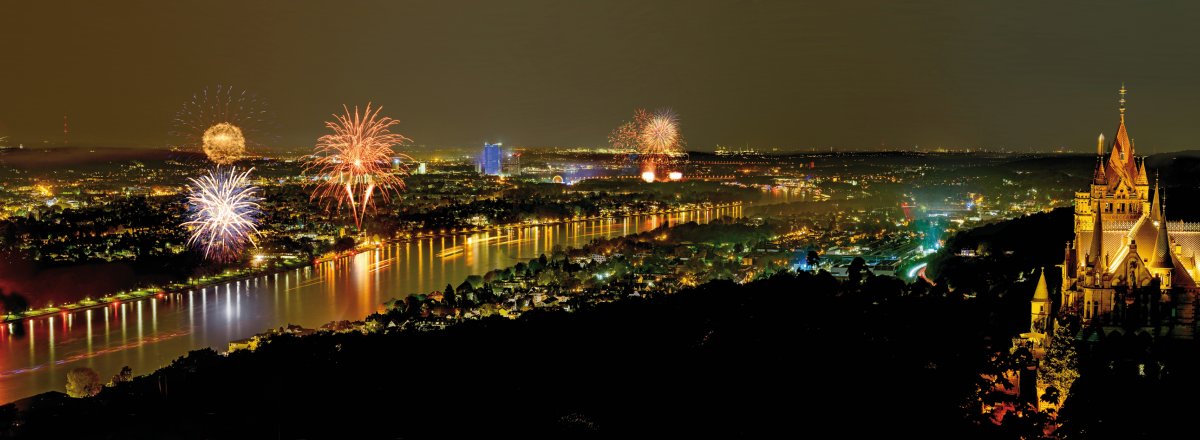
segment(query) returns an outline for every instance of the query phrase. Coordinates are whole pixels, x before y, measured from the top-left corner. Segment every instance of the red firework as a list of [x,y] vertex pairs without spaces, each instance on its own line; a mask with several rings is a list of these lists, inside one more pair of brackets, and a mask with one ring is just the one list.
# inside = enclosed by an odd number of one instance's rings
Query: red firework
[[404,182],[401,177],[407,173],[403,166],[394,171],[389,168],[395,159],[408,158],[393,151],[393,146],[402,144],[411,140],[400,134],[390,132],[390,127],[400,122],[389,117],[380,117],[381,106],[373,109],[369,103],[363,112],[356,107],[353,113],[344,105],[344,115],[334,115],[335,120],[325,124],[333,133],[319,137],[314,153],[307,162],[306,170],[316,170],[320,182],[310,198],[323,200],[327,207],[336,201],[337,207],[348,206],[359,229],[368,209],[374,206],[373,196],[377,191],[385,201],[390,199],[390,194],[404,189]]

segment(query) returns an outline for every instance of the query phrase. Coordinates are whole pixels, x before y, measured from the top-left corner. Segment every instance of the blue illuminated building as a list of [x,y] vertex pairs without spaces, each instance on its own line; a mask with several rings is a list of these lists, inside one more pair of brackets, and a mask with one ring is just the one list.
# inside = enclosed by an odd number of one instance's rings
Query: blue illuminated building
[[501,150],[502,144],[498,143],[493,144],[485,143],[480,158],[480,172],[487,175],[500,175],[502,168],[502,154]]

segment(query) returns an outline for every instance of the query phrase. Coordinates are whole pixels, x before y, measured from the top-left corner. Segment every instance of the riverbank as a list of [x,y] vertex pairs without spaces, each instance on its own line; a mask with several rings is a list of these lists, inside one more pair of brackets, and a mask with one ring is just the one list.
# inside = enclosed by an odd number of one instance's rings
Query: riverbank
[[[842,410],[856,404],[887,405],[894,399],[877,391],[896,386],[883,370],[911,377],[898,390],[917,403],[882,413],[880,426],[926,434],[930,425],[960,437],[987,436],[963,417],[962,394],[978,377],[973,360],[988,356],[977,337],[990,330],[989,310],[953,298],[901,297],[875,303],[870,296],[844,293],[841,284],[804,273],[776,277],[744,285],[716,282],[653,298],[626,298],[573,311],[536,313],[512,320],[471,321],[447,331],[322,332],[309,336],[272,338],[270,351],[236,352],[224,357],[211,350],[196,350],[172,364],[84,399],[72,399],[61,393],[47,393],[20,402],[12,412],[0,413],[0,424],[29,437],[62,438],[101,436],[117,438],[176,436],[229,437],[437,437],[463,418],[458,412],[421,410],[461,406],[462,396],[480,394],[480,415],[454,435],[493,435],[498,427],[539,437],[636,437],[647,432],[669,432],[682,435],[764,436],[794,428],[795,412],[773,405],[774,398],[813,390],[834,402],[801,414],[803,423],[845,426],[859,416]],[[521,392],[478,393],[478,377],[527,378],[549,365],[572,375],[545,374],[520,381]],[[792,361],[778,352],[798,345],[845,360],[846,368],[828,368],[827,363]],[[396,372],[412,367],[414,358],[438,360],[437,378],[399,381]],[[419,396],[391,405],[328,405],[332,402],[365,402],[383,396]],[[487,371],[480,371],[480,359],[488,359]],[[946,326],[964,331],[943,332]]]
[[87,298],[67,304],[52,304],[46,307],[27,311],[17,315],[11,314],[0,317],[0,323],[12,323],[35,318],[98,308],[127,301],[156,297],[219,285],[300,268],[315,266],[325,262],[353,256],[388,245],[408,242],[412,240],[458,236],[501,231],[515,228],[548,227],[571,223],[578,223],[629,217],[676,214],[686,212],[733,208],[749,205],[743,202],[718,204],[705,203],[676,208],[635,213],[624,213],[585,217],[576,217],[469,228],[458,228],[447,230],[432,230],[410,231],[379,242],[366,242],[349,251],[321,256],[312,260],[297,258],[275,260],[273,265],[263,264],[226,272],[215,276],[198,278],[165,286],[152,286],[106,295],[97,299]]

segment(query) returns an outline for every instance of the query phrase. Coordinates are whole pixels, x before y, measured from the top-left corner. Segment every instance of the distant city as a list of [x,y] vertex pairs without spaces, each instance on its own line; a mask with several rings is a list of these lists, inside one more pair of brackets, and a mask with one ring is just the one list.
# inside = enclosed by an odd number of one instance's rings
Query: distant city
[[1190,436],[1200,404],[1200,319],[1200,152],[1194,133],[1200,2],[783,2],[287,1],[113,2],[8,2],[0,15],[0,138],[0,439],[218,439],[669,438],[1164,439]]

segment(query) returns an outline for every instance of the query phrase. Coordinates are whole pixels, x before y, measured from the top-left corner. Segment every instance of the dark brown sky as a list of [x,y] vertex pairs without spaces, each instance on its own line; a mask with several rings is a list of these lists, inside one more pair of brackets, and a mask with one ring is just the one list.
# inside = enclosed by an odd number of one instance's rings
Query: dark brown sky
[[38,1],[8,1],[0,5],[0,134],[18,142],[61,141],[62,114],[70,116],[73,143],[158,146],[170,141],[171,116],[194,91],[220,83],[251,90],[271,103],[278,145],[309,146],[323,131],[322,122],[342,105],[373,101],[402,122],[400,131],[424,145],[474,145],[487,139],[514,145],[596,145],[636,107],[674,107],[692,149],[710,149],[717,144],[785,147],[955,145],[1025,148],[1069,146],[1088,151],[1098,132],[1113,133],[1116,122],[1116,90],[1124,80],[1130,87],[1130,128],[1142,152],[1195,147],[1200,104],[1200,2],[1066,1],[708,1],[266,1]]

